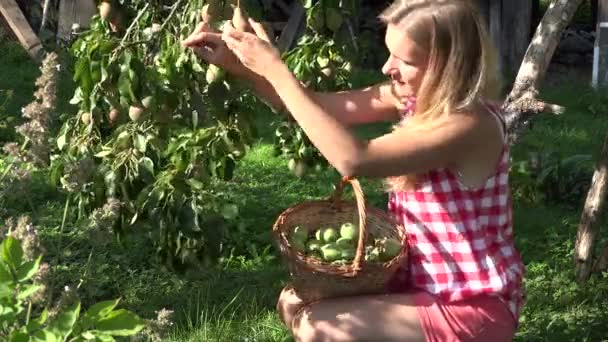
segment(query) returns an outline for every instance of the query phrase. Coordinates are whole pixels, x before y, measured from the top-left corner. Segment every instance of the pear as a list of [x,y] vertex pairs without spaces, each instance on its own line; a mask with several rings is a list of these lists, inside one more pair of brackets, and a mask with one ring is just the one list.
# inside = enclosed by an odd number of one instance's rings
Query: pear
[[339,236],[337,230],[333,228],[326,228],[323,232],[323,241],[327,243],[331,243],[336,241],[337,240]]
[[326,67],[322,69],[321,72],[323,74],[328,78],[331,78],[333,75],[333,71],[331,67]]
[[129,116],[131,120],[136,122],[140,120],[141,117],[144,112],[144,109],[138,106],[134,105],[131,105],[129,109]]
[[111,21],[115,15],[115,11],[110,1],[102,1],[99,6],[99,11],[100,17],[107,21]]
[[341,13],[336,9],[332,8],[328,8],[326,12],[326,24],[329,29],[334,32],[337,32],[341,27],[343,23],[343,18]]
[[330,262],[338,260],[342,257],[342,253],[340,249],[339,250],[335,244],[327,244],[321,247],[321,252],[324,260]]
[[304,242],[306,242],[306,241],[308,237],[308,232],[304,229],[299,226],[298,226],[296,227],[295,227],[291,235],[293,237]]
[[110,124],[115,124],[118,120],[120,115],[120,111],[118,109],[114,108],[112,108],[109,113],[108,115]]
[[91,113],[87,112],[85,112],[81,114],[80,118],[83,124],[88,125],[91,123],[92,119]]
[[306,247],[307,247],[307,251],[310,252],[320,251],[323,245],[322,241],[316,239],[312,239],[308,241]]
[[398,256],[402,248],[402,244],[397,240],[393,238],[388,238],[383,241],[382,245],[382,249],[381,258],[384,261],[388,261]]
[[336,244],[341,247],[354,247],[354,243],[352,239],[346,237],[342,237],[337,240],[336,239]]
[[232,22],[234,27],[239,31],[243,32],[247,31],[248,25],[248,21],[247,16],[244,10],[242,10],[238,5],[234,10]]
[[225,73],[224,72],[221,68],[216,65],[212,64],[210,64],[206,72],[206,80],[208,84],[212,84],[219,81],[223,79]]
[[296,177],[300,178],[304,176],[307,172],[308,170],[308,166],[304,161],[300,160],[298,161],[297,161],[294,169],[293,172],[296,176]]
[[357,227],[352,223],[348,222],[347,222],[343,224],[342,225],[340,229],[340,235],[341,237],[353,240],[353,241],[358,239],[359,232]]

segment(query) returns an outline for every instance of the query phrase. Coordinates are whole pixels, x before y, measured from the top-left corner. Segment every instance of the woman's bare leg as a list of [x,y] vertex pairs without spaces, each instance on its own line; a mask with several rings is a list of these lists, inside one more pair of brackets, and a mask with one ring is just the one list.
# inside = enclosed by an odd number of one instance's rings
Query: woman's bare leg
[[416,341],[424,342],[425,338],[420,322],[417,310],[411,297],[406,294],[398,294],[346,297],[327,300],[306,305],[289,289],[285,289],[281,295],[278,306],[281,317],[287,326],[291,329],[296,341],[325,341],[329,342],[348,341]]
[[286,326],[291,330],[293,320],[296,315],[300,309],[304,307],[306,303],[299,298],[291,286],[286,286],[282,291],[279,297],[277,304],[277,310],[281,319]]

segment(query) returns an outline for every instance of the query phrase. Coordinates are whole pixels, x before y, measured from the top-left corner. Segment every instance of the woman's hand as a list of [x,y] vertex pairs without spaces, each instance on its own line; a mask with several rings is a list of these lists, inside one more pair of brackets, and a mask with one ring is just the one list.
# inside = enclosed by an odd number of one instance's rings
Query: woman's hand
[[227,46],[243,65],[254,73],[268,80],[272,83],[273,79],[279,78],[283,76],[285,72],[289,72],[288,68],[282,61],[279,50],[271,44],[271,39],[261,24],[249,18],[249,22],[255,34],[246,32],[237,31],[233,26],[228,24],[223,31],[222,38],[226,43]]
[[208,23],[201,22],[193,32],[187,38],[182,41],[182,45],[193,49],[195,54],[208,63],[216,65],[230,73],[236,75],[243,75],[247,70],[222,39],[221,33],[215,30]]

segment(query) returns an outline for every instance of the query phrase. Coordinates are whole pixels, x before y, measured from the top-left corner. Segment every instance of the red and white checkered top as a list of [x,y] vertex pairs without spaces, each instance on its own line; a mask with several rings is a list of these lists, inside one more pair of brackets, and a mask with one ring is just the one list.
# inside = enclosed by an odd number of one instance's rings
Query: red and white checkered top
[[[514,244],[509,180],[509,148],[506,142],[496,171],[481,188],[470,189],[463,185],[452,171],[446,168],[433,170],[417,178],[418,182],[414,191],[390,192],[388,209],[405,227],[408,233],[409,257],[408,269],[396,277],[397,282],[425,290],[449,302],[483,294],[495,295],[504,300],[517,322],[523,303],[522,281],[524,272],[524,266]],[[502,123],[500,115],[493,113],[499,118]]]

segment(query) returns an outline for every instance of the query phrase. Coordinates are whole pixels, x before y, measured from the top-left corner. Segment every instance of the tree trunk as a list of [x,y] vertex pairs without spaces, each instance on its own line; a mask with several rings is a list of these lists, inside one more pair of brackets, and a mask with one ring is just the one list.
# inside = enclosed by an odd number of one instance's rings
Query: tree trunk
[[593,265],[593,253],[596,239],[599,229],[599,223],[602,212],[605,205],[606,194],[608,190],[608,134],[604,142],[600,157],[597,163],[590,188],[585,202],[578,229],[575,247],[576,277],[581,282],[587,280],[592,271]]
[[50,9],[52,2],[52,0],[44,0],[42,15],[41,24],[39,30],[38,29],[39,34],[42,32],[48,23],[50,13]]
[[563,113],[564,107],[548,104],[537,100],[538,87],[545,74],[557,46],[560,40],[561,34],[573,17],[582,0],[554,0],[543,17],[527,50],[512,89],[503,106],[508,127],[510,143],[515,143],[523,131],[529,124],[532,118],[537,114],[542,112]]

